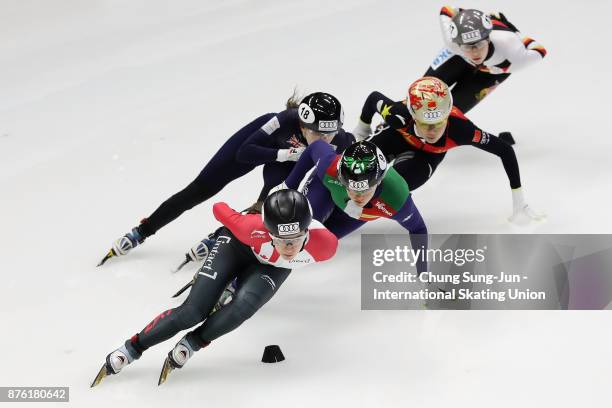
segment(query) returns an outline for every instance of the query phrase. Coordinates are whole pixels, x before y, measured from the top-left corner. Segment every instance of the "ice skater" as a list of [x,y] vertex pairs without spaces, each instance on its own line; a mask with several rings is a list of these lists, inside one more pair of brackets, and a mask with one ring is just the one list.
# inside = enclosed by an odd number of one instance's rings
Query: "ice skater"
[[511,191],[513,209],[509,221],[521,224],[533,220],[542,220],[544,216],[532,210],[525,200],[521,182],[519,166],[513,147],[496,136],[481,129],[464,116],[460,110],[453,106],[453,97],[447,85],[436,77],[423,77],[411,84],[405,102],[395,102],[381,93],[377,93],[369,98],[361,113],[362,121],[369,123],[375,113],[380,113],[387,125],[378,130],[369,140],[380,148],[389,161],[395,160],[393,167],[407,182],[410,190],[415,190],[429,180],[449,150],[464,145],[469,145],[499,157],[508,178]]
[[[354,141],[354,137],[342,129],[344,116],[341,104],[333,95],[322,92],[316,92],[306,96],[299,104],[295,94],[288,101],[286,110],[276,114],[270,113],[261,116],[245,126],[228,139],[195,179],[186,187],[166,200],[151,214],[129,232],[115,241],[110,250],[98,265],[104,264],[110,257],[125,255],[163,227],[178,217],[185,211],[211,198],[232,181],[244,176],[258,166],[263,165],[264,186],[256,203],[249,208],[249,212],[258,212],[264,199],[272,187],[276,186],[285,179],[307,145],[317,140],[333,143],[336,150],[341,152]],[[199,254],[198,260],[205,258],[205,254]]]
[[546,56],[547,50],[532,38],[522,35],[503,13],[489,14],[473,9],[456,9],[445,5],[440,12],[440,22],[443,40],[446,46],[436,57],[424,76],[433,76],[439,78],[452,88],[452,94],[455,106],[465,114],[481,101],[512,74],[542,60]]
[[[479,103],[498,86],[514,73],[540,61],[546,56],[547,52],[543,46],[533,39],[522,34],[506,17],[503,13],[488,14],[478,10],[455,8],[444,6],[440,12],[440,23],[445,47],[437,54],[424,76],[437,77],[451,87],[454,104],[464,115]],[[514,145],[514,140],[510,132],[501,132],[499,135],[502,140]],[[369,118],[358,127],[358,133],[369,132]],[[379,99],[374,92],[369,98]]]
[[[357,142],[350,146],[340,155],[323,142],[316,141],[305,150],[286,180],[279,188],[297,188],[308,171],[314,166],[314,170],[304,187],[304,193],[312,204],[314,217],[321,222],[340,239],[361,227],[367,222],[382,218],[388,218],[396,221],[410,233],[410,238],[413,248],[427,248],[427,229],[424,221],[412,199],[407,183],[394,169],[388,166],[385,156],[375,145],[367,141]],[[425,271],[426,263],[417,263],[418,273]]]
[[[185,335],[168,354],[163,366],[158,383],[162,384],[173,369],[182,367],[196,352],[221,336],[235,329],[252,316],[273,297],[292,270],[333,258],[337,248],[337,238],[321,224],[312,218],[312,212],[309,202],[302,193],[287,189],[272,193],[263,203],[262,214],[240,214],[224,203],[216,203],[213,207],[214,217],[225,226],[218,234],[210,253],[197,273],[197,277],[186,300],[178,307],[162,312],[142,330],[130,338],[120,347],[107,355],[106,360],[91,386],[96,386],[108,375],[116,374],[140,357],[149,348],[171,338],[179,332],[192,327],[204,321],[200,326]],[[235,278],[236,290],[231,302],[211,314],[224,290]]]

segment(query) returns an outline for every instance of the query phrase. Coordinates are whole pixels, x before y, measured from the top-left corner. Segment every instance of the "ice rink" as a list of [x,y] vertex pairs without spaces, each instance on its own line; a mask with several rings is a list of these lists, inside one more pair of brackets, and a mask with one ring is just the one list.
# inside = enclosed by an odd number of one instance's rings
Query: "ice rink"
[[[374,89],[400,100],[410,82],[422,75],[442,45],[437,14],[443,3],[425,1],[321,0],[195,1],[129,0],[0,0],[0,256],[1,386],[70,386],[71,405],[89,407],[126,406],[287,407],[342,406],[497,407],[606,406],[609,388],[612,335],[610,312],[360,311],[359,233],[342,240],[337,256],[327,264],[295,271],[272,301],[244,325],[197,354],[183,370],[175,371],[161,388],[156,385],[163,360],[180,336],[147,351],[139,361],[94,389],[88,388],[105,356],[162,311],[181,303],[169,298],[196,270],[195,264],[174,275],[170,273],[191,246],[218,225],[210,213],[214,201],[225,201],[238,210],[253,203],[261,186],[261,169],[231,184],[213,199],[184,214],[126,257],[94,267],[113,242],[190,181],[231,134],[259,114],[280,111],[296,85],[304,93],[321,90],[336,95],[344,105],[346,130],[354,129],[364,98]],[[511,212],[510,188],[499,158],[469,147],[452,150],[431,180],[413,195],[431,233],[611,233],[610,201],[612,140],[605,126],[611,103],[608,21],[612,3],[604,0],[587,2],[517,1],[471,1],[453,5],[502,12],[524,33],[542,43],[549,52],[544,61],[512,76],[468,116],[489,132],[512,131],[528,204],[549,216],[546,222],[519,229],[505,221]],[[279,344],[288,360],[266,366],[258,361],[266,344]],[[360,233],[403,233],[397,223],[382,219],[363,228]]]

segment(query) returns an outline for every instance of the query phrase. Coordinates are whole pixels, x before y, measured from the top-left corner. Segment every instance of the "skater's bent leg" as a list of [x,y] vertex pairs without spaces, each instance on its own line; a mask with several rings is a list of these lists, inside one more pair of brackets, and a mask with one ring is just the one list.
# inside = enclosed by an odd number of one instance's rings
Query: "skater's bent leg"
[[240,164],[235,162],[229,152],[225,152],[223,147],[205,167],[195,180],[182,190],[172,196],[164,202],[148,217],[143,222],[140,227],[141,234],[145,237],[155,234],[159,229],[176,219],[184,212],[207,200],[216,194],[224,187],[232,181],[245,175],[255,168],[255,165]]
[[191,344],[198,345],[205,345],[223,335],[235,329],[252,316],[266,303],[270,300],[290,273],[291,269],[279,268],[268,265],[259,264],[249,267],[244,278],[240,283],[237,291],[232,301],[211,316],[199,327],[187,336]]
[[[412,194],[408,198],[408,202],[397,215],[396,219],[403,227],[409,231],[411,244],[413,250],[421,250],[426,252],[428,247],[428,231],[424,220],[421,215],[412,198]],[[423,258],[419,257],[416,264],[416,269],[419,274],[427,270],[427,262]]]
[[369,94],[364,103],[362,109],[360,116],[360,120],[366,124],[370,124],[375,113],[377,113],[377,103],[381,100],[391,105],[394,102],[381,93],[377,91],[373,91],[373,92]]
[[161,228],[179,217],[182,213],[207,200],[215,195],[229,183],[245,175],[254,169],[256,165],[245,163],[240,163],[235,160],[235,153],[247,138],[269,120],[272,114],[266,114],[256,119],[235,133],[218,151],[195,179],[181,191],[173,195],[159,206],[150,216],[145,219],[138,230],[145,238],[156,233]]
[[472,75],[465,77],[458,81],[452,90],[453,100],[453,104],[464,113],[467,113],[479,103],[507,78],[511,74],[501,74],[495,75],[478,71]]
[[210,313],[227,285],[246,264],[247,258],[244,251],[237,249],[234,238],[222,232],[211,250],[211,256],[204,263],[201,268],[186,300],[179,307],[163,312],[147,325],[142,331],[132,338],[132,342],[141,352],[152,346],[170,338],[180,331],[190,328],[203,321]]

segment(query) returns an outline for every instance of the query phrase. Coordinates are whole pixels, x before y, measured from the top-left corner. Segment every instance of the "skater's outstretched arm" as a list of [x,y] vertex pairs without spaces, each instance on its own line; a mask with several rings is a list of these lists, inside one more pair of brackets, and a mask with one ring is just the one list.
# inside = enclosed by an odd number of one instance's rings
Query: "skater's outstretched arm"
[[528,66],[540,61],[546,56],[547,52],[543,46],[532,38],[524,35],[508,20],[502,12],[489,15],[495,27],[495,47],[499,49],[504,55],[510,64],[507,72],[515,72]]
[[242,214],[229,207],[229,205],[223,202],[213,204],[213,213],[216,219],[232,232],[241,242],[247,245],[253,245],[252,232],[258,228],[261,224],[261,215],[257,214]]
[[545,219],[544,215],[533,211],[526,201],[524,195],[521,182],[518,162],[513,147],[509,144],[499,138],[484,131],[477,127],[470,121],[464,118],[459,127],[457,133],[452,137],[461,145],[471,145],[485,151],[500,157],[508,178],[512,193],[512,215],[508,221],[521,223],[533,220],[539,221]]
[[[236,160],[241,163],[246,163],[258,165],[278,161],[295,161],[305,146],[305,142],[302,138],[299,128],[299,121],[295,110],[285,110],[274,116],[259,129],[254,132],[239,148],[236,153]],[[279,145],[283,140],[285,144],[287,139],[291,140],[295,146],[288,148]]]
[[313,143],[304,151],[289,175],[286,180],[285,183],[288,188],[297,189],[300,183],[309,170],[316,165],[316,172],[318,179],[323,179],[326,170],[328,166],[337,156],[332,146],[322,140],[318,140]]
[[469,120],[463,116],[463,120],[458,123],[456,128],[454,129],[453,138],[459,145],[471,145],[479,149],[495,155],[501,159],[512,189],[520,188],[521,184],[519,166],[513,147],[496,136],[482,130]]

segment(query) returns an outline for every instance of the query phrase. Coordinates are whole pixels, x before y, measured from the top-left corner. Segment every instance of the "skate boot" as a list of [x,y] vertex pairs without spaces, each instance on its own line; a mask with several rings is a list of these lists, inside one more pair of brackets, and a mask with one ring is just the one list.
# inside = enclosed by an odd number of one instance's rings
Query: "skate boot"
[[234,297],[237,287],[237,279],[233,279],[227,286],[224,290],[221,296],[210,314],[211,315],[230,303]]
[[181,339],[173,349],[169,352],[167,357],[164,362],[159,378],[158,385],[163,384],[172,370],[182,368],[199,348],[195,349],[189,342],[186,335]]
[[91,385],[92,388],[97,385],[108,375],[118,374],[123,368],[135,360],[140,358],[141,353],[136,350],[132,344],[131,340],[127,340],[124,345],[107,355],[106,360]]
[[216,238],[211,238],[215,233],[211,233],[208,237],[202,240],[195,245],[185,254],[185,258],[182,263],[178,266],[174,272],[175,273],[182,269],[186,265],[190,262],[195,262],[202,261],[206,259],[211,248],[213,248]]
[[121,256],[125,255],[132,249],[145,241],[145,237],[140,232],[139,226],[135,227],[129,232],[122,237],[118,239],[114,242],[112,247],[105,257],[101,260],[98,266],[102,265],[109,259],[116,256]]

